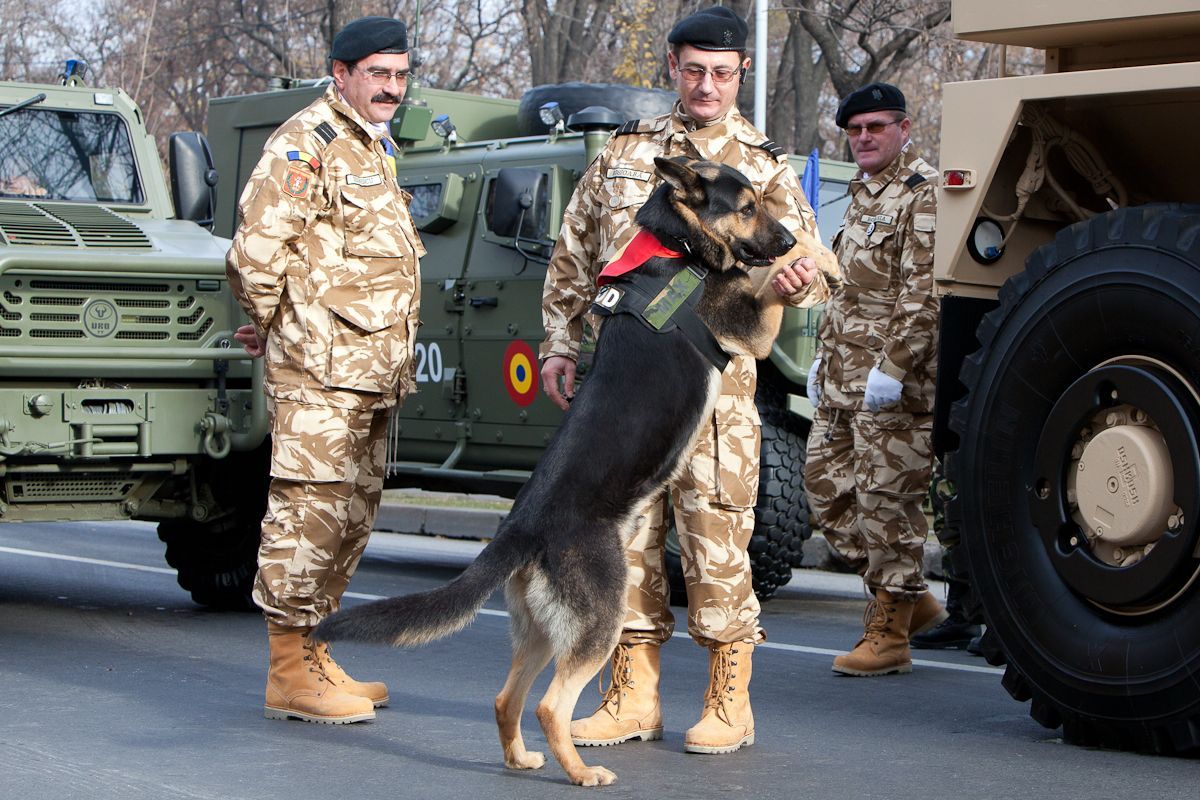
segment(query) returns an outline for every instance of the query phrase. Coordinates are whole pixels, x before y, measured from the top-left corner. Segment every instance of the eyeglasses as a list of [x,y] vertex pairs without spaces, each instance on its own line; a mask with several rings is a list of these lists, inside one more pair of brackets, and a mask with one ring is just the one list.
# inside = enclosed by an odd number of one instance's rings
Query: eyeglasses
[[[360,70],[366,76],[369,83],[376,86],[383,86],[389,83],[393,77],[400,85],[406,84],[410,76],[410,70],[402,70],[394,72],[382,69],[373,68],[371,69]],[[353,70],[358,67],[352,67]]]
[[722,67],[709,70],[703,67],[695,66],[685,66],[678,69],[687,82],[696,83],[702,82],[706,74],[711,76],[714,83],[719,84],[727,84],[740,75],[740,70]]
[[888,122],[872,122],[865,125],[852,124],[845,127],[845,132],[848,137],[855,138],[859,136],[865,131],[873,135],[881,134],[888,126],[898,124],[904,120],[895,120]]

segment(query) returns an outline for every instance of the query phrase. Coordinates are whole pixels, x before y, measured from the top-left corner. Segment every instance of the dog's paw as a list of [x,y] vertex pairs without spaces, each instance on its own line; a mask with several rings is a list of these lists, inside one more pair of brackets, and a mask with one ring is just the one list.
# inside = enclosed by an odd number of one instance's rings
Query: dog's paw
[[571,775],[572,782],[576,785],[589,787],[609,785],[615,782],[617,778],[616,774],[606,768],[599,766],[587,767],[576,773]]
[[545,763],[545,757],[543,753],[534,751],[527,751],[522,754],[510,756],[506,761],[506,767],[513,769],[539,769],[543,767]]

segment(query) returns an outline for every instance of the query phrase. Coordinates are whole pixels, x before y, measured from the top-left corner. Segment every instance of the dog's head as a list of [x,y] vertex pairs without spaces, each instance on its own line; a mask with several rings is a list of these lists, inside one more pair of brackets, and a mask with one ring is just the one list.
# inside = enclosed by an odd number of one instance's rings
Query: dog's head
[[719,163],[678,157],[670,159],[655,157],[655,166],[664,181],[638,213],[637,223],[657,234],[663,234],[682,243],[710,269],[722,271],[734,268],[768,266],[778,257],[788,252],[796,243],[794,236],[766,211],[761,195],[744,175],[734,168]]

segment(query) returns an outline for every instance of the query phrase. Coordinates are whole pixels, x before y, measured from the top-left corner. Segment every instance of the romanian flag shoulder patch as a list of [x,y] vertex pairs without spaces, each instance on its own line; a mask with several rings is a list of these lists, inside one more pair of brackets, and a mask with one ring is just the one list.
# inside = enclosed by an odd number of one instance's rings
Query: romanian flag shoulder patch
[[289,162],[297,162],[302,163],[310,167],[315,171],[320,169],[321,163],[319,159],[314,155],[305,151],[297,150],[293,150],[286,153]]

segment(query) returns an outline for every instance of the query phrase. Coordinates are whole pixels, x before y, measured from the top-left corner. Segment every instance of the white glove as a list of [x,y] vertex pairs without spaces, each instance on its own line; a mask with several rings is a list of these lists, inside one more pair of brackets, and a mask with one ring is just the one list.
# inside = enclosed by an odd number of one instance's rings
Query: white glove
[[822,398],[821,383],[818,373],[822,360],[818,357],[813,360],[807,378],[807,396],[811,404],[815,407],[819,406]]
[[873,367],[868,376],[864,400],[866,405],[871,411],[875,412],[899,402],[903,386],[902,382]]

